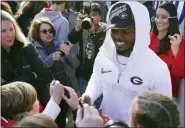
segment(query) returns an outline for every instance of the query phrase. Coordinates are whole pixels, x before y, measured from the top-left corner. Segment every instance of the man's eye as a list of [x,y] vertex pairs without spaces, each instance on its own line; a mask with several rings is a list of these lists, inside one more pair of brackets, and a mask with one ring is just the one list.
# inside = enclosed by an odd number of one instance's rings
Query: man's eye
[[127,29],[123,31],[127,32],[130,32],[132,30],[130,29]]
[[111,33],[115,33],[119,32],[115,29],[110,30],[113,32]]

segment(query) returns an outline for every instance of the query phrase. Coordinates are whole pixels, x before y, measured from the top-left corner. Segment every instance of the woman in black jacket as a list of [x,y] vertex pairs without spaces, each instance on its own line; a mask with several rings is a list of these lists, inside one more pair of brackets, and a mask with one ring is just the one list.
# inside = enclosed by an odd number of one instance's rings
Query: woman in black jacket
[[47,70],[41,58],[32,43],[29,43],[28,41],[21,31],[14,18],[8,13],[4,11],[1,11],[1,63],[1,85],[2,85],[15,81],[21,81],[29,83],[35,87],[38,93],[39,97],[48,83],[51,82],[48,71]]

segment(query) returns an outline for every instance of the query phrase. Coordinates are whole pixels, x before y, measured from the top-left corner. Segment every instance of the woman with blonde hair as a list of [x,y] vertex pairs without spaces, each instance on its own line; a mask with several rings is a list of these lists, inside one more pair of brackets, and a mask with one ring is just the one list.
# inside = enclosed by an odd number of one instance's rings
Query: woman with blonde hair
[[132,104],[131,110],[130,123],[130,127],[134,127],[136,128],[140,127],[145,128],[169,128],[167,127],[173,128],[177,128],[179,125],[180,124],[179,113],[177,105],[173,100],[161,94],[152,92],[142,92],[144,93],[140,93],[134,100]]
[[2,11],[1,12],[1,85],[16,81],[21,81],[29,83],[34,86],[39,93],[38,92],[39,98],[47,84],[50,83],[50,77],[49,77],[47,69],[38,53],[33,44],[28,42],[28,41],[24,35],[21,31],[15,20],[8,12]]

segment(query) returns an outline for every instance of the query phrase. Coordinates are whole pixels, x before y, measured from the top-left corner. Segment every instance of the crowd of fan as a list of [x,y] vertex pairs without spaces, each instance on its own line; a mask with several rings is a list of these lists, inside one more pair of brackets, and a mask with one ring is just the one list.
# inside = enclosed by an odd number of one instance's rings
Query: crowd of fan
[[[74,127],[122,127],[126,128],[130,127],[157,128],[175,127],[184,126],[184,117],[182,116],[184,112],[184,94],[183,90],[184,78],[184,38],[180,32],[170,36],[171,30],[168,21],[167,17],[177,17],[177,11],[174,5],[168,2],[159,6],[156,10],[152,7],[150,1],[148,4],[140,2],[125,2],[112,3],[112,7],[108,8],[103,1],[95,1],[91,3],[79,1],[25,1],[21,2],[9,1],[1,1],[1,126],[5,128],[10,127],[66,127],[66,118],[69,107],[73,109],[72,113],[75,122]],[[137,57],[147,57],[141,56],[144,52],[134,58],[132,52],[138,54],[135,49],[138,45],[143,46],[142,43],[131,47],[132,44],[126,44],[125,53],[120,50],[124,42],[133,42],[133,45],[139,40],[144,42],[150,38],[150,43],[145,50],[149,58],[141,58],[136,61],[132,61],[136,66],[128,71],[128,75],[136,70],[142,72],[140,77],[135,76],[131,81],[137,89],[135,94],[130,98],[127,106],[129,109],[129,122],[115,114],[109,114],[113,110],[116,114],[119,110],[108,109],[116,104],[104,104],[115,100],[121,103],[116,107],[124,108],[124,100],[128,100],[121,97],[115,98],[120,93],[111,93],[107,94],[107,90],[111,88],[112,92],[117,89],[123,91],[118,85],[116,89],[112,86],[120,83],[124,85],[123,77],[127,78],[127,74],[122,75],[122,71],[130,67],[124,67],[128,61]],[[147,19],[146,24],[141,31],[147,34],[146,38],[141,35],[139,35],[145,39],[141,39],[137,36],[139,27],[137,13],[141,15],[146,14]],[[113,66],[114,60],[110,59],[113,51],[117,52],[115,59],[118,63],[118,77],[113,75],[114,71]],[[121,14],[115,16],[114,13],[122,7],[126,8],[125,3],[128,8],[124,10],[128,18],[124,19]],[[148,84],[152,84],[148,90],[142,89],[140,87],[145,88],[145,85],[141,85],[143,82],[141,78],[143,73],[149,78],[143,78]],[[154,64],[140,66],[142,60],[146,60],[146,64],[152,63],[153,60],[157,60]],[[149,73],[155,73],[148,68],[161,71],[155,71],[157,77]],[[142,9],[135,13],[133,7],[141,8]],[[141,71],[143,66],[147,67],[148,71]],[[152,59],[154,52],[157,59]],[[152,75],[157,82],[151,80]],[[117,79],[113,83],[110,79]],[[131,13],[127,10],[131,7]],[[111,46],[112,51],[108,51]],[[110,71],[105,68],[110,67]],[[107,75],[112,73],[111,77]],[[129,21],[127,25],[126,19]],[[107,84],[106,88],[103,84]],[[110,26],[114,23],[115,26]],[[151,67],[156,64],[156,67]],[[112,63],[105,63],[111,61]]]

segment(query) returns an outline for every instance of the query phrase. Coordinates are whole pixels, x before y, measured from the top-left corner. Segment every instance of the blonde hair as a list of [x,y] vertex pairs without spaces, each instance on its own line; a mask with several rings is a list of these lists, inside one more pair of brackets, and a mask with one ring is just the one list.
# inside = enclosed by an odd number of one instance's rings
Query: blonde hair
[[27,39],[22,32],[20,28],[15,20],[8,12],[1,10],[1,21],[8,21],[12,22],[13,25],[15,30],[15,36],[16,40],[24,44],[24,46],[27,46],[29,43]]
[[[37,93],[34,87],[27,83],[23,82],[15,82],[1,86],[1,111],[3,116],[7,118],[18,120],[19,120],[22,118],[23,118],[25,112],[29,112],[32,108],[37,98]],[[19,119],[15,117],[20,117]]]
[[48,116],[44,114],[38,113],[39,114],[35,114],[24,118],[19,122],[17,123],[16,127],[26,127],[37,128],[41,127],[42,128],[56,128],[58,127],[54,120],[53,120]]
[[130,127],[137,127],[137,125],[141,125],[144,128],[150,127],[151,128],[164,128],[171,127],[176,128],[179,126],[180,122],[179,117],[179,113],[177,105],[173,100],[168,97],[158,93],[150,92],[144,92],[140,94],[134,99],[132,106],[131,111]]

